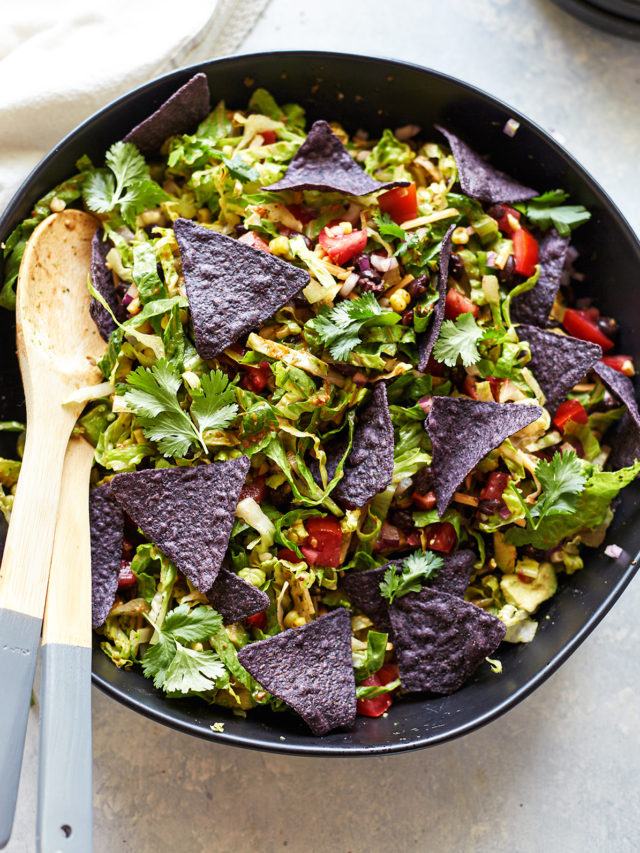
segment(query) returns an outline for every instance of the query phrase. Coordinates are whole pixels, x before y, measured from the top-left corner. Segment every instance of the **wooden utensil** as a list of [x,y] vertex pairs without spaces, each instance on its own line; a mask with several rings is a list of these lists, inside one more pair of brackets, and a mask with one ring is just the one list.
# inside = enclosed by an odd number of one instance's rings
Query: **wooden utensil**
[[94,218],[79,210],[66,210],[49,217],[37,226],[27,245],[20,269],[17,293],[17,331],[18,353],[26,401],[28,427],[22,465],[0,572],[0,683],[4,688],[0,714],[0,848],[7,844],[12,826],[37,653],[41,630],[59,499],[63,461],[71,432],[83,403],[64,404],[75,390],[101,380],[94,360],[104,351],[104,344],[90,316],[87,277],[90,266],[91,242],[98,224]]
[[66,452],[45,611],[41,657],[40,724],[38,797],[36,833],[38,853],[85,853],[92,850],[92,748],[91,725],[91,646],[92,642],[89,505],[89,478],[95,449],[80,436],[72,436]]

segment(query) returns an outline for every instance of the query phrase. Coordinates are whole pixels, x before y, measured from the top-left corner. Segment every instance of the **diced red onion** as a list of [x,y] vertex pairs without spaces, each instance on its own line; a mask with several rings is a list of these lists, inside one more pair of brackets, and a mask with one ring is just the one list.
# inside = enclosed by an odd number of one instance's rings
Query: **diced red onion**
[[487,253],[486,264],[488,267],[495,268],[495,266],[497,255],[493,250]]
[[375,547],[379,550],[384,550],[390,548],[397,548],[400,543],[400,530],[386,521],[384,521]]
[[386,257],[374,254],[370,256],[371,265],[379,272],[385,273],[398,267],[398,260],[394,257]]
[[432,406],[433,401],[433,397],[428,396],[420,399],[418,403],[425,413],[425,415],[429,413]]
[[503,132],[510,137],[514,137],[520,126],[520,123],[516,120],[510,117],[504,126]]
[[611,544],[606,547],[604,551],[605,555],[613,559],[617,559],[621,557],[623,553],[623,549],[619,546],[615,544]]
[[358,256],[357,260],[359,267],[362,272],[368,271],[371,269],[370,256],[364,253]]
[[359,275],[353,271],[344,282],[339,292],[341,296],[345,297],[349,296],[349,295],[359,281]]
[[400,127],[395,130],[395,135],[397,139],[401,141],[405,141],[412,138],[417,135],[421,131],[421,127],[417,125],[413,124],[407,124],[407,125]]
[[504,519],[508,518],[510,516],[511,512],[507,505],[502,505],[498,510],[498,515]]

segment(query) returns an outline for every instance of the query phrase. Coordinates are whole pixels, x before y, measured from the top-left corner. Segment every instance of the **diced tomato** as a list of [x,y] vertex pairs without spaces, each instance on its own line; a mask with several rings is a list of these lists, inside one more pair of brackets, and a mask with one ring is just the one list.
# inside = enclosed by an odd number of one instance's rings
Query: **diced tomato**
[[[327,230],[328,227],[331,231],[332,226],[327,226],[320,232],[319,239],[320,243],[334,263],[341,266],[347,261],[364,250],[367,242],[367,233],[364,231],[353,231],[349,234],[344,234],[336,236],[332,236]],[[336,232],[340,231],[339,227],[335,227]]]
[[477,400],[479,399],[476,389],[476,378],[467,373],[463,382],[462,389],[464,393],[472,399]]
[[296,563],[300,562],[300,559],[294,551],[290,549],[286,548],[282,548],[278,550],[277,555],[278,559],[285,560],[289,562]]
[[425,528],[426,548],[444,553],[449,553],[455,544],[457,537],[454,526],[448,522],[437,522],[429,525]]
[[272,374],[270,366],[268,362],[264,361],[257,365],[241,364],[240,367],[247,372],[240,381],[243,387],[256,393],[261,392],[266,386],[268,381]]
[[245,620],[250,627],[254,627],[264,631],[267,625],[267,619],[265,610],[257,613],[247,617]]
[[513,232],[512,238],[514,249],[515,272],[528,278],[534,274],[536,266],[539,260],[539,247],[535,238],[525,228],[521,228]]
[[388,213],[392,220],[398,224],[416,218],[418,211],[416,187],[412,182],[408,187],[398,187],[381,194],[378,198],[378,203],[382,213]]
[[286,206],[290,213],[301,223],[305,225],[317,218],[318,212],[312,208],[307,207],[297,204],[291,204]]
[[596,322],[588,316],[586,311],[575,309],[566,309],[562,323],[567,332],[574,337],[597,344],[606,352],[613,348],[614,344],[598,327]]
[[243,485],[239,498],[239,501],[243,500],[247,498],[251,498],[260,504],[265,499],[267,491],[265,477],[257,477],[252,483]]
[[454,320],[463,313],[472,313],[475,319],[478,314],[480,308],[455,288],[450,288],[447,293],[445,303],[445,319]]
[[337,568],[340,564],[340,555],[342,543],[342,532],[339,521],[331,516],[320,517],[316,516],[307,519],[304,523],[309,536],[301,550],[310,565],[319,565]]
[[492,471],[488,477],[485,485],[480,493],[480,500],[494,500],[501,499],[503,493],[509,482],[509,473],[497,471]]
[[603,363],[615,370],[627,376],[631,376],[635,375],[635,369],[631,357],[623,355],[612,355],[610,356],[603,356],[601,360]]
[[586,410],[578,400],[572,399],[564,402],[559,406],[553,420],[554,425],[560,430],[564,432],[564,428],[569,421],[584,424],[588,423],[588,416]]
[[131,563],[125,560],[121,560],[117,587],[118,591],[129,589],[135,585],[136,581],[136,577],[131,568]]
[[423,495],[418,492],[414,492],[411,497],[414,504],[418,505],[420,509],[428,511],[434,508],[436,504],[436,497],[434,491],[430,491]]
[[264,145],[268,145],[273,144],[276,140],[276,135],[275,131],[271,130],[260,131],[260,136],[262,136],[263,142]]
[[255,249],[261,250],[270,253],[269,247],[267,243],[253,231],[249,231],[238,238],[238,241],[250,246]]
[[443,369],[443,365],[435,360],[432,354],[427,363],[426,367],[425,372],[437,377],[442,376]]
[[499,229],[504,233],[510,236],[514,233],[514,229],[509,221],[509,217],[513,217],[519,223],[521,215],[520,212],[509,206],[502,204],[501,206],[504,212],[503,216],[497,220]]
[[[392,704],[394,691],[380,695],[380,696],[357,700],[357,713],[361,715],[372,717],[380,717]],[[361,683],[366,686],[379,686],[388,684],[398,678],[398,669],[396,664],[384,664],[379,670]]]

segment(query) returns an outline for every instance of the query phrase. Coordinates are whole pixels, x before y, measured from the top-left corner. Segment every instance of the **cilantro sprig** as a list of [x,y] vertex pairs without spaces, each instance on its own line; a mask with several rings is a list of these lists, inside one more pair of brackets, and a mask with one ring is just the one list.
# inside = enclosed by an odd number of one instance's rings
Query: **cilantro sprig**
[[352,300],[346,299],[334,307],[321,309],[321,313],[307,324],[306,328],[310,329],[325,346],[336,361],[346,361],[354,348],[362,343],[360,335],[364,328],[372,326],[387,326],[397,324],[401,318],[399,314],[382,308],[372,293],[368,292]]
[[400,574],[397,572],[397,568],[392,566],[385,571],[384,578],[380,585],[380,594],[392,604],[395,598],[401,597],[411,592],[420,592],[424,583],[434,577],[443,565],[443,559],[432,552],[415,551],[403,561]]
[[188,644],[207,640],[222,628],[222,616],[216,611],[203,605],[192,609],[184,603],[168,614],[161,629],[153,625],[158,634],[158,641],[147,650],[142,660],[142,666],[145,677],[152,678],[155,687],[169,693],[205,692],[214,689],[221,680],[226,680],[226,668],[214,651],[208,650],[199,651],[189,648]]
[[97,213],[109,213],[119,211],[121,218],[129,227],[134,228],[136,217],[146,209],[153,208],[168,197],[162,188],[150,178],[149,169],[143,156],[132,143],[119,141],[110,147],[105,157],[106,168],[93,170],[86,178],[83,187],[83,197],[88,208]]
[[481,357],[477,345],[484,335],[484,331],[476,322],[472,313],[463,313],[455,320],[445,320],[442,325],[440,333],[433,350],[434,359],[451,367],[455,366],[459,356],[464,367],[477,363]]
[[182,385],[182,379],[172,365],[165,359],[160,359],[151,368],[139,367],[127,376],[123,397],[127,407],[135,413],[146,437],[157,442],[160,452],[165,456],[184,457],[193,444],[200,445],[206,454],[208,450],[203,433],[208,429],[224,429],[229,427],[238,414],[234,387],[228,387],[228,377],[218,369],[202,376],[200,389],[192,391],[191,418],[183,407],[178,395]]
[[553,225],[561,236],[568,236],[573,229],[586,222],[591,218],[591,214],[583,205],[565,205],[561,204],[570,196],[564,190],[556,189],[536,197],[525,203],[514,205],[519,210],[526,215],[530,222],[546,232]]

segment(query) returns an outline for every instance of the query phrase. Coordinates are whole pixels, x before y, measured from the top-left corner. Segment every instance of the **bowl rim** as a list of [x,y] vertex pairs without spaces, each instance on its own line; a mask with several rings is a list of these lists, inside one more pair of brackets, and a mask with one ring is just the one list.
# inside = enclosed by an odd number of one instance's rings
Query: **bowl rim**
[[[568,659],[611,609],[635,575],[640,562],[640,548],[613,587],[609,589],[603,601],[586,622],[560,650],[526,682],[498,704],[469,721],[441,733],[435,732],[401,742],[346,747],[310,737],[309,743],[269,742],[249,733],[216,732],[188,720],[178,720],[169,712],[150,707],[133,695],[125,693],[92,670],[92,682],[105,693],[130,709],[173,729],[208,740],[241,747],[285,754],[352,757],[364,755],[396,754],[437,745],[477,730],[498,718],[521,702],[545,681]],[[286,57],[330,62],[341,61],[382,64],[410,70],[453,84],[464,92],[509,114],[543,140],[571,169],[602,203],[635,248],[640,262],[640,241],[624,215],[598,182],[555,138],[520,111],[484,90],[454,76],[415,63],[388,57],[333,51],[299,50],[273,50],[226,55],[170,71],[129,91],[98,110],[71,131],[41,159],[18,188],[0,217],[0,236],[10,223],[15,210],[35,179],[81,131],[85,130],[99,117],[121,107],[144,91],[156,86],[160,81],[183,80],[189,75],[230,64],[255,59]]]

